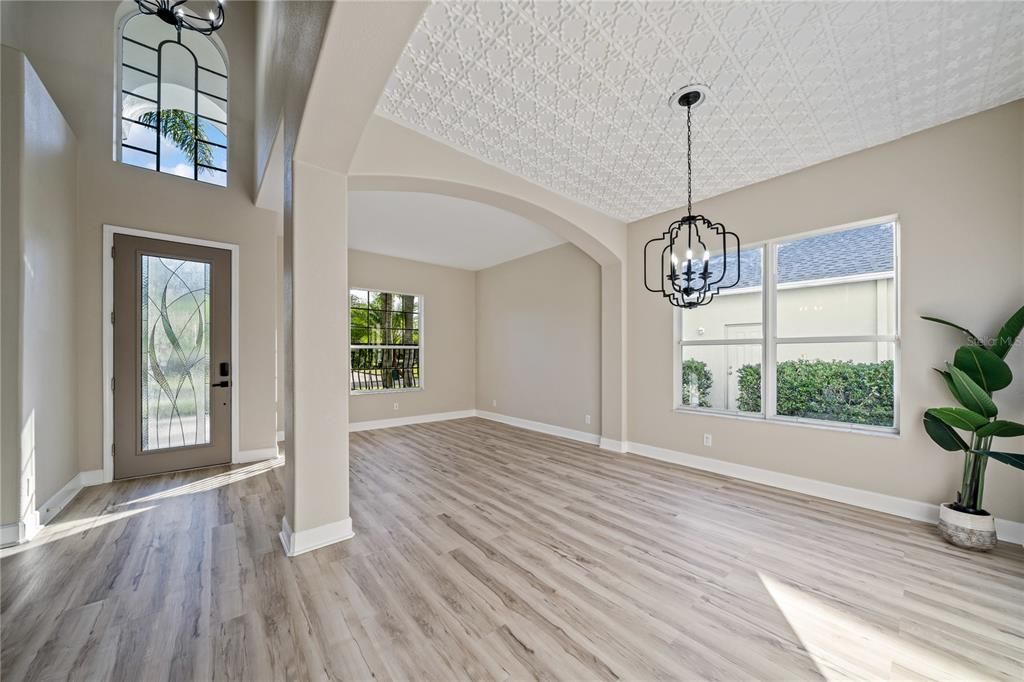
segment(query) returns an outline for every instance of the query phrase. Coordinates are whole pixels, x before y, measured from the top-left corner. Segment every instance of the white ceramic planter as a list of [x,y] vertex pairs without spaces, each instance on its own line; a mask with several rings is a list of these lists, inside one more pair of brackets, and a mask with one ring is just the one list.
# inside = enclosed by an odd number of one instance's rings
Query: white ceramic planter
[[954,509],[947,503],[943,503],[940,507],[939,530],[943,538],[952,544],[967,549],[979,551],[987,551],[993,549],[996,545],[997,540],[994,517],[989,514],[981,515],[964,513]]

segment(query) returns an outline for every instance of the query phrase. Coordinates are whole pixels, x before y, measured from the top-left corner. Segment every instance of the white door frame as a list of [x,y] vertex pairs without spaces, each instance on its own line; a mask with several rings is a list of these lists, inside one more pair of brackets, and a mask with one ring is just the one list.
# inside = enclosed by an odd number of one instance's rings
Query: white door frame
[[231,347],[231,396],[232,400],[231,413],[231,463],[237,463],[239,459],[239,252],[239,246],[234,244],[105,224],[103,228],[103,253],[102,262],[103,292],[102,342],[103,348],[102,366],[103,378],[102,388],[103,422],[103,482],[112,482],[114,474],[112,447],[113,439],[113,398],[111,388],[113,373],[113,331],[111,321],[113,310],[113,265],[112,250],[114,235],[119,234],[225,249],[231,251],[231,328],[232,332]]

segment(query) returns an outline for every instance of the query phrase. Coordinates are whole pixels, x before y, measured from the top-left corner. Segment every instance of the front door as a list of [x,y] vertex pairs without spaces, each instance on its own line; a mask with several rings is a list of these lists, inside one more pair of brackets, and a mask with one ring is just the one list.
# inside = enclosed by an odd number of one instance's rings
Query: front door
[[113,333],[114,477],[118,479],[228,463],[231,459],[231,252],[223,249],[118,234],[114,236],[113,271]]

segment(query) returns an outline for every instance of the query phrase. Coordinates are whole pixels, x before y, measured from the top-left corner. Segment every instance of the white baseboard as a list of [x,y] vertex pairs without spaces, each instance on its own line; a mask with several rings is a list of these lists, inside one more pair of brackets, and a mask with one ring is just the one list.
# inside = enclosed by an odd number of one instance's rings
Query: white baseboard
[[485,411],[477,410],[476,416],[482,418],[503,423],[514,426],[547,434],[566,438],[594,445],[599,444],[600,439],[599,435],[558,426]]
[[279,443],[285,440],[285,431],[281,430],[282,431],[277,431],[276,436],[276,441]]
[[996,518],[995,522],[997,537],[1000,540],[1024,545],[1024,523],[1011,521],[1003,519]]
[[[706,457],[699,456],[644,444],[628,442],[626,448],[629,453],[787,490],[915,520],[936,524],[938,520],[938,505],[864,490]],[[997,536],[1002,540],[1015,543],[1024,543],[1024,523],[996,519]]]
[[351,518],[327,524],[311,529],[296,532],[292,531],[286,517],[282,517],[282,529],[279,536],[287,556],[291,557],[354,537]]
[[81,474],[79,473],[70,480],[38,509],[38,519],[40,527],[45,525],[51,521],[82,489]]
[[349,431],[352,432],[388,428],[408,425],[466,418],[476,416],[476,410],[464,410],[440,413],[435,413],[394,418],[349,423]]
[[103,477],[104,473],[103,469],[95,469],[97,470],[82,471],[79,475],[83,487],[87,487],[97,485],[104,483]]
[[43,506],[38,509],[39,528],[47,524],[74,499],[83,488],[103,484],[103,469],[82,471],[74,477],[59,491],[48,500]]
[[21,528],[19,523],[13,523],[0,526],[0,547],[6,547],[16,545],[20,542],[20,532]]
[[618,453],[626,453],[628,444],[625,442],[608,438],[601,436],[599,443],[599,448],[609,450]]
[[[442,413],[435,413],[405,417],[357,422],[350,423],[349,428],[350,432],[371,430],[473,417],[478,417],[526,429],[596,445],[602,440],[599,435],[586,432],[481,410],[464,410]],[[616,452],[624,452],[625,444],[618,441],[607,441],[620,448]]]
[[246,450],[239,451],[236,458],[232,462],[232,464],[241,464],[267,460],[276,458],[280,455],[277,446],[271,448],[267,448]]
[[40,511],[34,510],[25,515],[19,524],[20,535],[18,543],[23,543],[32,539],[44,527],[40,520]]
[[0,528],[0,546],[5,546],[23,543],[30,540],[72,501],[83,488],[103,483],[103,469],[80,472],[73,477],[56,493],[37,509],[30,512],[18,523],[5,525]]

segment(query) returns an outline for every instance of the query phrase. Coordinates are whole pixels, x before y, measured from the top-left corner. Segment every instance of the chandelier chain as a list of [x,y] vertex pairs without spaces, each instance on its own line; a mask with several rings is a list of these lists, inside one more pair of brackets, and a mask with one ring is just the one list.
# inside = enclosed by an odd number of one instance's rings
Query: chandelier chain
[[692,206],[692,127],[691,122],[692,106],[686,106],[687,120],[687,210],[687,215],[693,215]]

